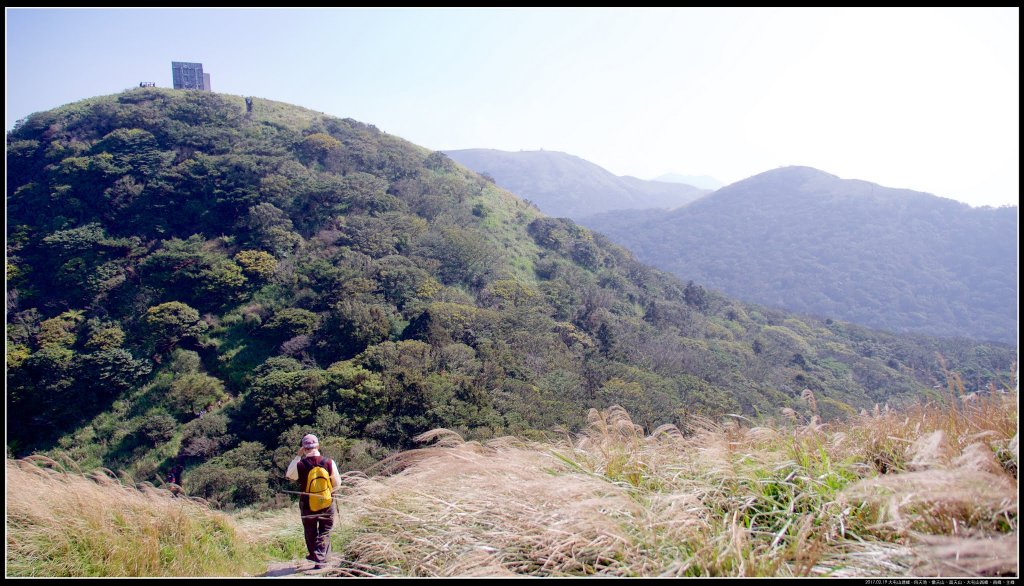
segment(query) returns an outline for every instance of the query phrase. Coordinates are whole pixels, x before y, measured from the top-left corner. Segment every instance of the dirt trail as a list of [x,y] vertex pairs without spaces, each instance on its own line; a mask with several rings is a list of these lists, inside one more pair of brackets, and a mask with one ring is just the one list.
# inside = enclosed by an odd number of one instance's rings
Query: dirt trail
[[266,572],[259,577],[309,577],[313,576],[336,577],[371,577],[387,575],[377,568],[373,568],[353,562],[346,562],[335,554],[330,554],[327,562],[322,569],[314,569],[314,563],[304,559],[269,563]]
[[300,577],[326,575],[337,573],[338,567],[338,561],[334,560],[330,560],[324,568],[318,570],[314,568],[314,563],[304,559],[298,560],[275,562],[268,564],[267,572],[259,576],[262,577]]

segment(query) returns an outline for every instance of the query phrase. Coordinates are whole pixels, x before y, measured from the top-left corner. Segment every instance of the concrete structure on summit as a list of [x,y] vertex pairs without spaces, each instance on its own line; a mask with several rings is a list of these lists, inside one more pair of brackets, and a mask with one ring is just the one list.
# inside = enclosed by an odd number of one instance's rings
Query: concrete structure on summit
[[172,80],[174,89],[196,89],[206,91],[211,91],[210,82],[210,74],[203,72],[203,65],[200,63],[184,62],[172,62]]

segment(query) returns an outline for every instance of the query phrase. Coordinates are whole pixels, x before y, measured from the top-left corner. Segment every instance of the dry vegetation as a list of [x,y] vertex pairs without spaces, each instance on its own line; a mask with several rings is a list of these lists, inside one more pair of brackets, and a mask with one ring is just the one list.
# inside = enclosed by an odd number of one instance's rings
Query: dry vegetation
[[953,406],[923,405],[901,413],[880,409],[834,425],[792,421],[780,428],[756,427],[738,418],[723,425],[695,417],[686,431],[665,425],[646,435],[623,410],[591,411],[587,430],[577,437],[546,443],[530,443],[509,438],[481,443],[464,440],[451,431],[437,430],[420,438],[432,445],[383,461],[384,474],[373,477],[349,475],[340,525],[353,533],[341,549],[341,575],[488,576],[508,575],[717,576],[1002,576],[1018,574],[1017,397],[1014,392],[956,400]]
[[53,460],[37,456],[15,461],[6,460],[6,576],[32,577],[169,576],[234,576],[263,571],[266,565],[260,554],[240,538],[229,516],[210,510],[203,502],[185,498],[173,498],[170,491],[147,483],[134,484],[129,478],[119,478],[107,469],[87,474],[68,470]]
[[[1018,576],[1017,395],[995,393],[964,400],[953,387],[954,406],[925,405],[899,412],[880,409],[829,425],[788,414],[780,427],[755,426],[738,416],[721,424],[694,416],[683,431],[667,424],[647,434],[620,408],[591,412],[584,433],[542,443],[509,438],[481,442],[466,441],[450,430],[435,430],[419,438],[429,446],[384,459],[369,475],[348,473],[340,496],[341,512],[333,537],[336,563],[320,575],[461,576],[995,576]],[[301,560],[305,553],[295,507],[272,511],[245,510],[228,517],[195,499],[173,498],[167,490],[102,471],[84,474],[42,457],[7,462],[7,576],[241,576],[263,574],[270,559]],[[805,395],[813,413],[814,395]]]

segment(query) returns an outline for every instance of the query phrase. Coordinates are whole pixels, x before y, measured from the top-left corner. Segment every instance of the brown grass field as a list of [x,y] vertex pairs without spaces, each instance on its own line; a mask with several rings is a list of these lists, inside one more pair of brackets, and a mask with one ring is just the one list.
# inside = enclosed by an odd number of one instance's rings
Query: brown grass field
[[[397,454],[364,473],[346,473],[339,495],[340,513],[335,532],[335,563],[320,575],[335,576],[628,576],[807,577],[1018,576],[1018,444],[1017,393],[990,393],[964,401],[953,392],[946,405],[926,404],[899,412],[876,408],[842,422],[796,421],[794,412],[774,426],[758,426],[736,415],[718,422],[694,416],[683,430],[667,425],[646,433],[621,408],[590,412],[587,429],[542,442],[505,438],[482,442],[466,441],[449,430],[436,430],[419,437],[426,447]],[[199,576],[258,575],[270,560],[304,555],[296,507],[267,512],[220,513],[193,499],[171,497],[169,491],[102,471],[86,474],[41,457],[7,462],[7,576]]]
[[428,447],[400,454],[381,464],[381,475],[348,475],[341,516],[352,537],[343,545],[341,575],[347,566],[379,575],[464,576],[532,575],[537,576],[1018,576],[1017,394],[993,394],[951,407],[925,405],[900,413],[882,409],[827,426],[811,422],[771,428],[750,425],[740,417],[720,423],[694,417],[687,431],[666,425],[646,434],[620,409],[590,413],[588,428],[580,435],[546,443],[533,443],[507,438],[478,444],[441,429],[422,436]]

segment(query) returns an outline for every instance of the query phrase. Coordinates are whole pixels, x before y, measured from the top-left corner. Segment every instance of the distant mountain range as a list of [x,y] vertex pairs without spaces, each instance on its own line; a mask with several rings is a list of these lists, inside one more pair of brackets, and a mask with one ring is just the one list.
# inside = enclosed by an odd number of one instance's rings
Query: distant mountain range
[[512,152],[489,149],[467,149],[443,151],[455,161],[476,172],[492,177],[498,185],[530,201],[546,214],[558,217],[581,218],[593,214],[618,210],[658,208],[669,209],[685,205],[707,194],[709,190],[677,182],[648,181],[629,176],[617,176],[595,164],[566,153],[551,151],[526,151]]
[[641,260],[747,301],[776,306],[801,313],[835,317],[893,331],[967,337],[1012,343],[1017,339],[1018,267],[1018,207],[977,208],[926,193],[884,187],[864,181],[843,179],[810,167],[787,167],[759,174],[728,186],[677,211],[641,211],[597,215],[580,221],[634,251]]
[[696,176],[668,173],[655,178],[654,181],[686,184],[713,191],[719,189],[725,185],[716,178],[705,175]]

